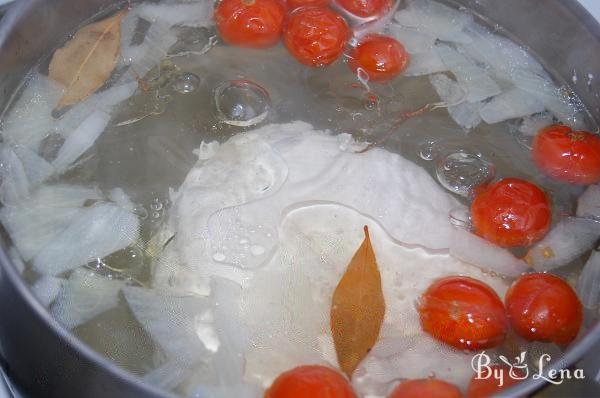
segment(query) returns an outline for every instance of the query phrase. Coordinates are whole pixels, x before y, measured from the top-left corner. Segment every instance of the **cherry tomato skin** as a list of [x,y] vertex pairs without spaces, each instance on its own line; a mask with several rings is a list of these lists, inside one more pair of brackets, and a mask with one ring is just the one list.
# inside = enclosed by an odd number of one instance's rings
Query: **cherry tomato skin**
[[471,205],[471,214],[473,226],[476,233],[487,240],[503,247],[512,247],[527,246],[539,240],[548,232],[551,222],[551,210],[549,201],[545,193],[536,185],[521,179],[507,178],[480,189]]
[[358,68],[362,68],[369,76],[369,81],[377,81],[381,82],[390,80],[404,71],[408,65],[409,59],[409,55],[402,44],[395,39],[387,36],[373,34],[367,36],[361,40],[359,44],[350,52],[348,66],[356,73]]
[[289,11],[290,10],[291,11],[301,7],[310,6],[314,6],[325,7],[329,5],[331,0],[287,0],[286,3]]
[[344,47],[350,35],[350,31],[346,22],[340,15],[325,7],[303,7],[292,13],[284,30],[284,43],[291,54],[300,62],[308,66],[317,67],[328,65],[335,61],[344,52]]
[[510,287],[506,294],[505,301],[509,321],[517,334],[530,341],[547,341],[562,345],[567,344],[575,339],[582,325],[583,312],[581,303],[572,287],[562,279],[554,275],[541,273],[523,275]]
[[572,184],[588,185],[600,182],[600,136],[584,131],[573,131],[570,127],[562,125],[551,125],[539,131],[534,140],[532,151],[534,161],[539,169],[548,176],[560,181]]
[[494,290],[482,282],[469,277],[453,276],[440,279],[433,283],[421,297],[418,309],[422,328],[435,338],[452,346],[460,349],[475,350],[494,347],[500,344],[504,339],[509,325],[502,302]]
[[402,382],[392,391],[388,398],[462,398],[463,396],[459,389],[453,384],[437,379],[415,379]]
[[214,18],[220,35],[226,43],[242,47],[255,48],[265,48],[273,46],[280,40],[282,33],[287,11],[284,3],[280,0],[222,0],[215,9]]
[[[482,378],[477,378],[477,375],[474,375],[469,384],[466,396],[468,398],[490,398],[500,391],[507,389],[517,384],[521,381],[524,380],[527,375],[519,369],[514,367],[511,369],[507,366],[493,365],[489,367],[491,373],[482,373]],[[500,380],[495,375],[501,373],[502,386],[500,386]]]
[[271,386],[266,392],[264,398],[300,398],[304,397],[317,398],[357,398],[348,381],[339,373],[325,366],[310,365],[308,366],[301,366],[285,372],[278,376]]
[[392,0],[337,0],[338,5],[355,16],[363,18],[368,18],[376,16],[381,16],[392,8]]

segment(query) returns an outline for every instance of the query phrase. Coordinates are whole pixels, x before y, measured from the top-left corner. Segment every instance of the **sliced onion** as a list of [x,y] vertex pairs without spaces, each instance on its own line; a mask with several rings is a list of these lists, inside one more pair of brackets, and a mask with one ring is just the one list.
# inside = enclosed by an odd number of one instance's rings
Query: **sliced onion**
[[154,342],[162,348],[168,355],[170,360],[176,360],[187,366],[191,366],[205,360],[217,350],[214,346],[214,330],[207,329],[212,325],[211,303],[208,298],[193,295],[183,296],[173,295],[169,293],[135,287],[125,287],[123,291],[126,299],[135,317]]
[[175,360],[171,360],[147,373],[142,378],[144,381],[157,387],[167,391],[175,389],[185,381],[191,374],[191,369]]
[[435,49],[426,52],[411,55],[408,66],[404,73],[405,76],[416,76],[427,75],[447,71],[448,69]]
[[15,205],[23,198],[27,197],[31,189],[31,185],[27,173],[21,160],[10,146],[6,145],[0,149],[0,175],[1,179],[0,186],[0,201],[5,205]]
[[42,275],[31,287],[32,292],[45,307],[49,307],[52,302],[56,299],[60,292],[65,281],[65,279]]
[[54,124],[54,120],[51,113],[62,93],[62,88],[57,84],[43,75],[36,73],[31,76],[25,83],[25,88],[7,116],[3,121],[3,125],[2,134],[4,141],[9,143],[23,145],[35,151],[37,150],[41,141],[53,130]]
[[577,209],[577,213],[576,213],[578,217],[590,217],[600,219],[600,185],[589,185],[586,189],[582,195],[578,199]]
[[574,103],[564,95],[563,90],[555,85],[549,75],[543,71],[536,71],[516,69],[507,77],[517,87],[527,92],[538,99],[545,107],[549,111],[562,122],[573,127],[579,127],[580,119],[578,105]]
[[56,158],[52,163],[59,173],[66,171],[79,157],[89,149],[104,130],[110,121],[110,115],[102,111],[96,111],[86,118],[76,130],[70,135],[66,139],[59,151]]
[[124,83],[134,82],[139,78],[143,77],[166,57],[170,48],[177,42],[177,36],[171,29],[171,25],[159,20],[150,26],[142,43],[138,45],[123,48],[122,55],[125,64],[130,66],[128,71],[120,80]]
[[482,120],[480,114],[480,110],[483,104],[480,102],[473,103],[465,102],[460,104],[447,107],[450,115],[455,122],[466,130],[470,130],[476,127],[480,124]]
[[33,208],[62,208],[81,207],[89,200],[98,200],[102,199],[102,194],[98,188],[78,185],[62,184],[54,184],[52,185],[42,185],[25,201],[21,203],[22,207]]
[[84,209],[77,213],[66,229],[59,234],[40,250],[33,259],[33,267],[42,274],[57,275],[86,264],[95,259],[104,257],[129,246],[138,239],[140,222],[136,216],[118,206],[108,203],[100,203]]
[[394,17],[395,21],[402,26],[415,28],[432,35],[441,40],[460,43],[468,43],[472,41],[471,37],[463,32],[463,29],[473,21],[473,17],[468,14],[430,0],[413,0],[409,2],[407,7],[397,12]]
[[99,275],[90,270],[80,268],[74,271],[65,283],[63,287],[51,308],[51,314],[67,328],[71,329],[83,324],[98,315],[116,306],[119,300],[118,293],[125,284],[123,280],[115,280],[106,278]]
[[527,271],[528,266],[524,261],[517,258],[510,252],[491,243],[461,228],[456,228],[453,235],[450,250],[450,254],[454,257],[466,262],[474,265],[484,270],[511,277],[516,277]]
[[473,103],[481,101],[494,96],[500,94],[501,90],[497,83],[491,77],[488,72],[476,64],[467,57],[448,45],[444,44],[440,44],[435,46],[442,60],[448,68],[456,77],[457,81],[466,91],[466,100]]
[[471,58],[481,64],[483,64],[490,68],[500,75],[506,75],[517,69],[536,71],[542,71],[543,68],[539,62],[524,48],[507,38],[491,32],[485,27],[476,23],[472,23],[464,30],[472,39],[471,43],[461,45],[461,49]]
[[22,207],[4,207],[0,213],[0,218],[4,226],[7,230],[14,244],[23,258],[27,261],[31,260],[44,247],[66,229],[69,224],[78,216],[80,209],[76,208],[58,208],[30,209]]
[[55,173],[55,169],[51,164],[41,157],[35,152],[29,148],[21,145],[16,145],[13,149],[16,154],[20,159],[28,179],[32,187],[39,185]]
[[583,305],[587,308],[596,308],[600,303],[600,251],[593,251],[586,263],[579,277],[577,285],[577,292],[579,293],[579,297]]
[[426,53],[432,50],[436,41],[436,37],[431,34],[420,31],[416,29],[402,26],[393,23],[389,28],[390,35],[402,43],[408,53],[412,55]]
[[477,126],[481,121],[480,112],[481,102],[471,103],[464,101],[465,93],[457,82],[442,74],[430,75],[430,80],[434,88],[440,97],[441,100],[448,104],[457,103],[448,107],[448,111],[453,120],[462,127],[468,130]]
[[486,123],[491,124],[498,123],[506,120],[528,116],[532,114],[544,111],[545,107],[539,99],[524,91],[518,88],[513,88],[494,97],[486,104],[481,108],[480,113],[481,117]]
[[0,185],[0,199],[4,205],[10,205],[17,204],[27,197],[32,190],[55,173],[55,170],[53,166],[28,147],[21,145],[10,146],[6,145],[0,149],[0,175],[2,181]]
[[537,114],[524,118],[521,123],[519,127],[519,131],[523,134],[527,136],[534,136],[538,133],[540,129],[549,125],[553,124],[554,120],[552,115],[547,112],[542,112],[544,113]]
[[465,92],[456,81],[443,74],[436,74],[429,77],[430,81],[442,101],[448,104],[457,104],[463,102],[465,98],[466,94]]
[[574,260],[593,248],[595,244],[600,237],[600,221],[585,218],[569,217],[558,222],[544,238],[530,249],[527,255],[528,262],[538,271],[546,271],[567,265]]
[[185,3],[165,4],[144,3],[135,8],[134,11],[138,16],[151,22],[162,21],[170,26],[181,25],[196,27],[211,26],[214,22],[212,17],[214,4],[212,1],[190,1]]
[[66,138],[67,138],[81,126],[81,124],[95,112],[100,111],[110,114],[117,105],[131,96],[136,90],[138,85],[137,81],[131,81],[126,83],[119,83],[108,89],[94,94],[85,100],[75,105],[64,114],[56,123],[56,131]]
[[61,184],[57,185],[43,185],[28,198],[21,201],[17,206],[5,206],[0,211],[0,220],[8,232],[19,253],[27,261],[31,260],[40,250],[63,231],[80,212],[80,207],[88,200],[97,200],[101,198],[101,193],[96,189],[79,186]]

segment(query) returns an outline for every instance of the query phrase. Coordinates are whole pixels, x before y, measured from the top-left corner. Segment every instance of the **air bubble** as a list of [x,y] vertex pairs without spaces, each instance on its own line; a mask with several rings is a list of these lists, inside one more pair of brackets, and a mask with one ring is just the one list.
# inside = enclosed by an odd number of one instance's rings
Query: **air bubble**
[[200,84],[200,78],[196,75],[192,73],[182,73],[175,78],[172,86],[174,91],[182,94],[186,94],[191,93],[197,90],[197,89]]
[[254,125],[263,121],[267,116],[271,106],[271,101],[268,91],[262,87],[251,81],[241,79],[222,82],[215,90],[214,98],[217,114],[220,120],[227,124],[245,127]]
[[437,179],[442,186],[450,191],[462,196],[468,197],[474,188],[490,181],[495,176],[495,169],[494,165],[484,159],[472,154],[461,152],[456,152],[450,154],[443,158],[438,160],[436,168]]
[[163,204],[157,199],[156,199],[150,204],[150,208],[154,211],[159,211],[163,208]]
[[436,144],[433,142],[427,142],[419,146],[419,156],[424,160],[430,161],[435,159],[437,156],[438,152],[434,145]]

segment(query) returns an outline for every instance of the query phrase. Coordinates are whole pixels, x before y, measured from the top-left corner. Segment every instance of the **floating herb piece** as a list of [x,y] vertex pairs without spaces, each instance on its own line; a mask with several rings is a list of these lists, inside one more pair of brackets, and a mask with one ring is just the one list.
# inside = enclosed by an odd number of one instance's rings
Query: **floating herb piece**
[[59,109],[75,104],[83,100],[100,88],[107,80],[116,66],[120,52],[121,22],[127,11],[121,11],[114,16],[86,26],[80,29],[72,39],[54,53],[49,68],[49,77],[65,87],[64,92],[55,108]]
[[345,273],[337,286],[333,296],[331,311],[331,329],[339,363],[342,371],[350,377],[358,365],[364,358],[377,341],[385,313],[385,304],[382,290],[380,273],[377,266],[375,255],[373,251],[367,226],[364,226],[365,238],[362,244],[352,259]]

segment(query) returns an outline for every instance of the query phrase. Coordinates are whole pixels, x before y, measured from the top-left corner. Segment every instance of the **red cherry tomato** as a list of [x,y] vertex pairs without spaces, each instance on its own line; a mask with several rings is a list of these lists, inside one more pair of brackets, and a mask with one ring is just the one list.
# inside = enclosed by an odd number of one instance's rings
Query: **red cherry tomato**
[[347,24],[343,18],[332,10],[322,7],[308,7],[296,10],[290,17],[284,32],[284,43],[291,54],[300,62],[306,65],[317,67],[331,64],[342,54],[345,45],[350,35],[350,31]]
[[331,0],[287,0],[286,3],[289,10],[294,10],[300,7],[309,6],[316,6],[325,7],[329,5],[330,1]]
[[537,186],[524,180],[513,178],[507,178],[479,190],[471,206],[471,216],[475,232],[480,236],[502,247],[510,247],[527,246],[541,239],[549,231],[551,220],[551,211],[549,202],[545,193]]
[[286,14],[286,8],[281,0],[222,0],[215,10],[214,17],[218,31],[225,42],[232,45],[251,48],[265,48],[275,45],[281,37]]
[[517,368],[513,367],[512,369],[507,366],[493,365],[489,367],[489,372],[483,371],[480,378],[476,375],[474,375],[469,384],[466,396],[468,398],[490,398],[500,391],[507,389],[517,384],[524,379],[527,375]]
[[413,380],[408,380],[403,382],[396,387],[389,396],[388,398],[462,398],[463,396],[459,389],[455,385],[441,380],[433,379],[417,379]]
[[358,17],[367,18],[375,16],[379,16],[390,10],[392,6],[392,0],[337,0],[337,3],[344,9],[350,13]]
[[454,347],[461,349],[475,350],[497,346],[504,340],[508,327],[508,321],[505,314],[503,303],[495,292],[488,285],[469,277],[454,276],[440,279],[432,284],[422,296],[418,308],[422,328],[434,337]]
[[311,366],[301,366],[285,372],[278,376],[271,386],[266,392],[264,398],[299,398],[303,397],[318,398],[354,398],[356,397],[348,381],[339,373],[329,368],[322,366],[313,365]]
[[534,161],[539,169],[548,176],[566,183],[587,185],[596,183],[600,181],[600,136],[584,131],[573,131],[570,127],[562,125],[551,125],[539,131],[534,140],[532,152]]
[[368,73],[370,81],[386,81],[395,77],[406,69],[409,61],[409,55],[402,44],[395,39],[387,36],[373,34],[365,37],[360,42],[350,53],[349,67],[356,73],[359,67]]
[[572,287],[559,277],[549,274],[538,273],[521,276],[506,293],[505,302],[510,323],[517,334],[528,340],[537,341],[549,341],[558,344],[567,344],[574,340],[580,329],[582,322],[582,305]]

